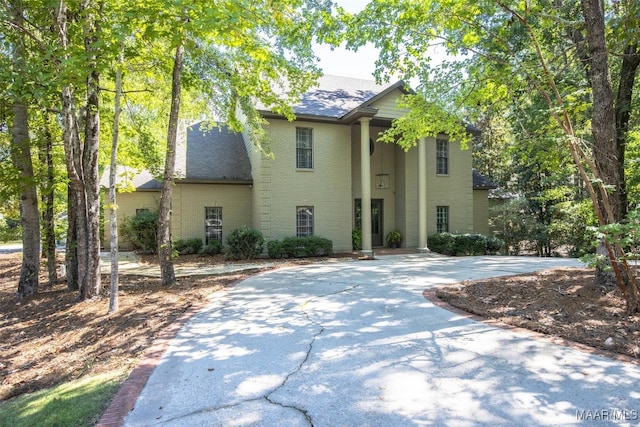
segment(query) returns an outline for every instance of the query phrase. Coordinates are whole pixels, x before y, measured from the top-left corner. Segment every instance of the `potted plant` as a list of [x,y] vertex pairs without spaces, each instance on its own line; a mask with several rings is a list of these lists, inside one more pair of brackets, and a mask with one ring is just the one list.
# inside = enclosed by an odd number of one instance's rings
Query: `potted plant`
[[400,247],[401,244],[403,239],[403,235],[402,234],[399,230],[396,229],[391,231],[386,235],[386,242],[388,247],[391,248],[396,248]]

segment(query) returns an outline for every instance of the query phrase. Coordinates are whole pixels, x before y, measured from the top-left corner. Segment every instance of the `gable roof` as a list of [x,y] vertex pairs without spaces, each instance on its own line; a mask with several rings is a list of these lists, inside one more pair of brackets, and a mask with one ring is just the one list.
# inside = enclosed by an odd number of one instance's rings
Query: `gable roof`
[[[231,132],[226,126],[210,127],[201,122],[190,126],[186,130],[186,143],[178,143],[176,149],[176,181],[187,183],[211,183],[252,184],[251,167],[242,134]],[[136,173],[130,167],[118,166],[118,181],[129,180],[136,190],[159,190],[163,187],[161,179],[157,179],[148,171],[144,170]],[[100,182],[101,186],[108,187],[108,168],[103,175]]]
[[[353,120],[358,111],[364,112],[371,117],[378,111],[370,107],[375,101],[395,90],[400,90],[406,93],[406,85],[402,80],[390,85],[380,85],[371,80],[329,75],[322,75],[316,85],[303,94],[299,103],[292,106],[297,119],[306,119],[336,121]],[[270,111],[263,105],[259,105],[258,109],[264,117],[280,117],[280,115]]]

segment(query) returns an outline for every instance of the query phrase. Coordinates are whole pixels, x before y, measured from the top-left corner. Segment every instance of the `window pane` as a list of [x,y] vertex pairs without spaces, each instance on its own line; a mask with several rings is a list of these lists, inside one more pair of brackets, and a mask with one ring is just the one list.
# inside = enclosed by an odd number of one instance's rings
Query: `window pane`
[[208,245],[210,241],[215,240],[222,241],[222,207],[205,207],[205,244]]
[[448,141],[443,139],[437,139],[436,142],[437,145],[436,150],[437,174],[448,174]]
[[449,230],[448,218],[449,214],[449,206],[438,206],[436,215],[437,223],[437,232],[439,233],[448,232]]
[[313,207],[307,206],[301,206],[297,207],[296,222],[296,233],[297,237],[306,237],[313,236]]
[[309,169],[313,168],[313,149],[312,128],[296,128],[296,167],[302,169]]

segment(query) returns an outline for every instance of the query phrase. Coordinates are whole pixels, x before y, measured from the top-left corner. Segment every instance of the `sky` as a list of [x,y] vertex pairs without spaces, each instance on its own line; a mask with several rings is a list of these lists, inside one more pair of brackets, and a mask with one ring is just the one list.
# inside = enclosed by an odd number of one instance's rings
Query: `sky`
[[[375,69],[375,62],[378,56],[377,50],[370,44],[359,49],[357,52],[349,51],[343,48],[335,48],[333,51],[330,47],[322,45],[316,45],[315,53],[321,59],[319,64],[325,74],[374,80],[373,73]],[[353,13],[361,11],[370,0],[337,0],[336,2],[346,10]]]

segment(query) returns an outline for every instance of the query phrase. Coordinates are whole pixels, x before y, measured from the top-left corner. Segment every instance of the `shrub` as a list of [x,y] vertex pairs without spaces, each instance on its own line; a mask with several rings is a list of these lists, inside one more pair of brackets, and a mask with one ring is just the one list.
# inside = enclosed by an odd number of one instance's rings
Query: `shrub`
[[310,257],[328,255],[333,255],[333,245],[331,240],[316,236],[311,236],[309,237],[288,237],[282,240],[282,254],[288,257]]
[[489,237],[479,234],[464,234],[460,235],[448,233],[440,233],[428,237],[428,245],[432,251],[446,255],[459,256],[466,256],[495,254],[499,252],[504,245],[503,241],[495,237]]
[[432,235],[428,239],[428,245],[431,250],[438,253],[446,255],[453,255],[454,253],[455,240],[453,234],[447,233],[446,232]]
[[283,243],[278,240],[272,240],[267,243],[267,251],[269,258],[275,259],[282,258],[283,254]]
[[180,255],[195,254],[199,253],[203,245],[202,239],[198,238],[193,238],[189,239],[180,239],[172,243],[173,249]]
[[353,250],[358,250],[362,249],[362,233],[360,229],[353,229],[352,232],[352,246]]
[[127,218],[122,223],[120,227],[120,233],[122,237],[132,245],[134,249],[148,252],[155,253],[157,249],[157,232],[158,216],[157,212],[147,211],[143,211],[135,215]]
[[226,238],[227,249],[226,252],[226,257],[230,259],[252,259],[262,254],[264,246],[264,237],[260,231],[246,227],[242,227],[232,231]]
[[201,249],[201,253],[204,254],[208,254],[212,255],[219,254],[222,252],[222,242],[216,239],[212,239],[208,244]]

